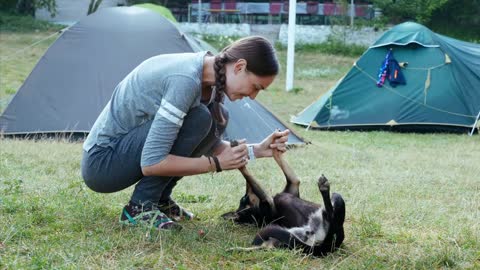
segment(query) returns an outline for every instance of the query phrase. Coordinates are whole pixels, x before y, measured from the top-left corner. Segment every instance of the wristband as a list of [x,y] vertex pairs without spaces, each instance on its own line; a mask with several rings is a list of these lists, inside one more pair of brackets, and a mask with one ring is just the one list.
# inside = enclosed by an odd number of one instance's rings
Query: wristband
[[218,158],[216,156],[212,156],[213,159],[216,167],[216,172],[221,172],[222,170],[222,169],[219,162]]
[[248,154],[249,162],[253,162],[255,161],[254,146],[252,145],[248,145],[247,150],[248,148]]

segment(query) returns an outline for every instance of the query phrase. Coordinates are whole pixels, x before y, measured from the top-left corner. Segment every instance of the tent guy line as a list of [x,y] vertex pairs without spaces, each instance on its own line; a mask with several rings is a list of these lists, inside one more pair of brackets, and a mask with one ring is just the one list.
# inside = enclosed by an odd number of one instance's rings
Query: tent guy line
[[255,113],[270,130],[270,131],[274,132],[273,131],[277,130],[277,128],[275,128],[268,124],[268,123],[259,113],[252,109],[250,105],[246,100],[242,100],[242,102],[245,104],[242,106],[246,107],[251,111]]
[[55,36],[58,36],[65,30],[69,28],[67,27],[48,36],[31,44],[28,46],[18,50],[14,52],[7,57],[1,58],[0,59],[1,62],[5,62],[15,58],[19,54],[26,50],[35,46],[43,42],[44,41],[49,39]]

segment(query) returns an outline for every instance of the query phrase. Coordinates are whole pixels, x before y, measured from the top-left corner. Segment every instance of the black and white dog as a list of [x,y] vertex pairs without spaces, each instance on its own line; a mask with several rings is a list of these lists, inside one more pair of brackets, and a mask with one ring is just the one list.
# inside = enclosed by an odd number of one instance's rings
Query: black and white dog
[[245,167],[239,169],[246,180],[246,194],[241,198],[239,207],[236,211],[227,213],[221,216],[226,219],[243,224],[254,224],[262,228],[257,234],[253,241],[253,246],[268,247],[301,248],[303,252],[317,256],[322,256],[337,249],[342,243],[344,239],[344,232],[343,225],[345,218],[345,203],[340,194],[334,193],[330,196],[330,186],[327,178],[322,175],[318,180],[317,184],[323,199],[324,208],[314,202],[305,201],[299,197],[299,188],[300,182],[279,151],[274,151],[274,158],[286,177],[286,185],[283,191],[272,198],[262,188]]

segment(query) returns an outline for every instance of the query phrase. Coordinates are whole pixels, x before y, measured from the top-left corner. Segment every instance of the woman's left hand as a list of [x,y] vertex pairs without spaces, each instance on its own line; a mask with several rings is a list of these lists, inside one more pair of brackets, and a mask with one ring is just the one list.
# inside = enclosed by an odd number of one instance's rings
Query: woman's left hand
[[261,157],[272,157],[273,152],[271,150],[275,149],[279,151],[284,152],[287,150],[286,147],[286,143],[288,140],[288,136],[290,132],[287,128],[286,130],[282,131],[276,131],[274,132],[266,138],[259,144],[257,146],[257,151],[256,156]]

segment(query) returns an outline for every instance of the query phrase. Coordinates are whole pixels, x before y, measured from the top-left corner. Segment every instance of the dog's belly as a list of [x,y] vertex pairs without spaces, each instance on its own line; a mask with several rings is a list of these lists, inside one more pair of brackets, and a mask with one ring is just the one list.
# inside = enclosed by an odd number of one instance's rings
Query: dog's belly
[[291,194],[287,193],[279,193],[274,198],[274,202],[276,210],[276,218],[274,223],[287,228],[298,227],[302,227],[308,224],[310,215],[318,210],[320,206],[316,204],[303,200]]
[[297,227],[289,228],[288,231],[295,236],[298,240],[302,241],[305,245],[312,246],[317,245],[323,242],[326,236],[328,230],[329,224],[324,222],[323,218],[322,209],[318,209],[315,213],[311,214],[309,218],[308,224],[301,227]]

